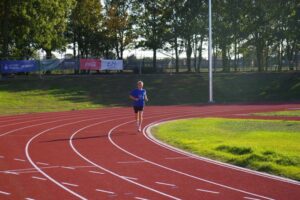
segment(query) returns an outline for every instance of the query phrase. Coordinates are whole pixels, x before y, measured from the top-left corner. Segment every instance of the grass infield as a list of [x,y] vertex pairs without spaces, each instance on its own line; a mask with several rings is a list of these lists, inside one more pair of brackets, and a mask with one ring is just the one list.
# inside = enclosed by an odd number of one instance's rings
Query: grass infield
[[195,119],[181,120],[169,122],[153,128],[153,132],[154,136],[163,141],[172,145],[196,154],[240,166],[277,175],[286,177],[300,181],[300,122],[295,121],[265,120],[222,119],[220,118],[205,118],[203,119]]

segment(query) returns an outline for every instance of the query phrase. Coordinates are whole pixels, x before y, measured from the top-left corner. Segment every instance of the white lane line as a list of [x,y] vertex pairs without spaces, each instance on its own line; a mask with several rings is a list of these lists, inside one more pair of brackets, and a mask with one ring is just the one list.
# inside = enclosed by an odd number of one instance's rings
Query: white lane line
[[169,186],[173,187],[177,187],[175,186],[177,185],[168,183],[160,182],[155,182],[156,184]]
[[15,172],[9,171],[5,171],[2,173],[9,174],[18,175],[20,174]]
[[244,199],[255,200],[260,200],[262,199],[248,197],[243,197]]
[[[15,172],[22,174],[23,173],[30,173],[39,172],[34,168],[28,168],[26,169],[20,169],[10,170],[0,171],[0,173]],[[58,166],[54,166],[50,167],[41,167],[41,169],[45,169],[58,168]]]
[[95,171],[88,171],[91,173],[97,174],[101,174],[102,175],[106,173]]
[[14,159],[15,161],[26,162],[26,160],[17,158]]
[[47,163],[40,162],[36,162],[36,164],[47,166],[49,166],[49,164]]
[[29,161],[37,171],[44,175],[46,177],[51,181],[66,191],[68,191],[68,192],[82,200],[86,200],[88,199],[75,192],[66,187],[50,176],[46,173],[34,163],[31,157],[29,152],[29,148],[33,140],[40,136],[41,135],[52,130],[69,125],[86,121],[98,119],[100,118],[92,118],[90,119],[80,120],[75,122],[67,123],[62,124],[45,130],[41,132],[40,132],[31,138],[27,143],[25,148],[26,156]]
[[34,200],[36,199],[30,198],[25,198],[25,200]]
[[[114,172],[95,163],[84,156],[76,149],[73,143],[73,140],[76,135],[77,134],[83,130],[101,124],[100,122],[98,123],[91,124],[76,131],[73,134],[70,138],[69,143],[74,152],[84,160],[94,166],[108,173],[121,179],[136,185],[143,188],[151,191],[176,200],[181,200],[181,199],[170,195],[154,189],[155,188],[152,188],[142,184],[129,179],[127,179],[118,174]],[[135,121],[130,121],[122,124],[120,124],[109,131],[109,134],[114,130],[120,126],[126,124],[134,122]],[[129,118],[127,117],[122,117],[124,118],[119,118],[119,120]],[[111,120],[105,121],[107,122],[117,120],[115,119]],[[101,122],[104,123],[106,122]]]
[[104,190],[100,189],[96,189],[97,192],[100,192],[110,194],[115,194],[115,192]]
[[73,167],[67,167],[63,166],[60,168],[66,169],[75,170],[75,168]]
[[164,159],[171,160],[184,159],[190,159],[190,157],[167,157]]
[[213,191],[209,190],[200,189],[196,189],[197,191],[210,193],[215,194],[219,194],[220,192]]
[[2,191],[0,191],[0,194],[6,195],[10,195],[11,193],[6,192]]
[[140,200],[150,200],[148,199],[139,197],[135,197],[135,199]]
[[145,163],[145,161],[120,161],[116,163],[123,164],[130,164],[141,163]]
[[[43,131],[38,133],[29,140],[26,145],[25,150],[26,156],[31,165],[39,172],[49,179],[51,181],[61,188],[70,193],[78,198],[82,200],[86,200],[88,199],[70,189],[66,187],[62,184],[50,176],[34,163],[31,157],[29,152],[29,148],[33,140],[45,133],[55,129],[69,125],[83,122],[87,121],[103,119],[108,118],[103,116],[101,117],[96,117],[87,119],[79,120],[75,122],[74,123],[75,116],[72,120],[74,121],[69,123],[64,123],[60,125],[49,128]],[[56,121],[52,121],[53,124],[53,122],[62,121],[66,121],[64,120],[58,120]],[[5,135],[9,133],[5,133],[5,134],[0,135],[0,137]],[[115,118],[112,120],[108,120],[108,121],[112,121],[116,119]],[[103,123],[108,122],[106,121],[101,122]],[[76,117],[79,118],[84,118],[82,117]],[[70,118],[69,118],[66,120],[70,120]]]
[[47,179],[39,177],[33,176],[31,177],[34,179],[36,179],[46,181]]
[[[112,132],[116,129],[127,124],[134,122],[134,120],[128,122],[120,124],[111,129],[108,134],[109,141],[117,148],[126,153],[138,159],[146,162],[153,165],[182,175],[195,179],[205,182],[215,185],[231,190],[247,194],[251,195],[270,200],[274,200],[273,199],[268,197],[256,194],[232,187],[225,185],[206,179],[202,178],[171,168],[168,167],[152,161],[146,159],[130,152],[126,150],[120,146],[115,143],[112,138]],[[154,123],[152,123],[143,128],[143,133],[146,138],[147,136],[145,130]],[[191,114],[185,114],[187,115],[183,115],[177,116],[177,118],[181,117],[192,116],[194,115]],[[169,119],[174,119],[174,117],[169,117],[171,118],[166,118]],[[176,197],[170,197],[170,195],[168,196],[171,198],[178,198]],[[215,112],[207,112],[210,113],[217,113]],[[166,195],[168,194],[163,194]]]
[[122,177],[127,179],[134,180],[138,180],[138,178],[131,177],[125,176]]
[[4,156],[0,155],[0,158],[2,159],[6,158]]
[[93,166],[72,166],[76,169],[87,168],[96,168]]
[[61,183],[64,185],[66,185],[74,187],[78,187],[78,185],[70,183],[64,182]]

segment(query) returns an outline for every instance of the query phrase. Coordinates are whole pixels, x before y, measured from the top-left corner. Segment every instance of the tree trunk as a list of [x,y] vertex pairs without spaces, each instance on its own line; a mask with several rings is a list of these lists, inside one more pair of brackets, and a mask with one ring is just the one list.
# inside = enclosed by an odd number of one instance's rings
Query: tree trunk
[[157,55],[157,49],[153,49],[153,68],[154,72],[157,72],[157,65],[156,61],[157,57],[156,59]]
[[175,38],[175,63],[176,73],[179,73],[179,59],[178,46],[177,35]]
[[45,50],[46,52],[46,59],[52,59],[52,54],[51,50]]
[[200,41],[200,45],[198,49],[199,53],[198,58],[197,68],[197,72],[200,73],[201,64],[202,60],[202,50],[204,37],[202,36],[201,35]]
[[222,58],[223,72],[230,72],[230,67],[228,65],[227,54],[227,50],[225,45],[222,45],[221,48],[222,54]]
[[261,72],[263,71],[263,48],[262,46],[258,44],[256,47],[256,51],[257,63],[258,71]]
[[237,42],[235,38],[234,47],[234,69],[236,73],[237,71],[237,67],[238,69],[237,62]]
[[192,53],[191,40],[189,37],[187,40],[187,52],[186,50],[187,58],[187,66],[188,72],[191,72],[191,55]]
[[278,69],[277,69],[280,73],[282,70],[282,53],[283,53],[282,49],[283,45],[283,41],[281,40],[279,44],[278,55]]
[[195,72],[197,72],[197,51],[198,43],[198,39],[196,35],[194,35],[193,45],[194,49],[193,47],[194,51],[194,64],[193,62]]

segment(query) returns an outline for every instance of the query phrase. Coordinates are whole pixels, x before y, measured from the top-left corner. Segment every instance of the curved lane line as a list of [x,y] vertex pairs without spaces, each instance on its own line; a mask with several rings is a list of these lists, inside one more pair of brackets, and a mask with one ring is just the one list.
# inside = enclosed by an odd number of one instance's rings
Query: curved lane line
[[[12,126],[21,124],[33,122],[47,120],[51,119],[55,118],[53,119],[62,118],[66,118],[66,116],[54,116],[52,117],[48,117],[36,119],[32,119],[32,120],[25,121],[14,123],[2,125],[0,127],[1,128],[9,126]],[[72,116],[68,116],[68,118],[72,117],[73,116],[77,116],[75,115],[70,115]]]
[[[252,195],[258,197],[263,198],[269,200],[274,200],[274,199],[260,195],[235,188],[225,185],[215,182],[208,180],[183,172],[173,169],[168,167],[151,161],[136,155],[124,149],[118,145],[112,140],[111,136],[113,131],[118,128],[127,124],[134,122],[135,121],[131,121],[124,123],[114,127],[109,133],[108,136],[111,143],[116,147],[122,151],[136,158],[144,161],[153,165],[179,174],[195,179],[205,182],[215,185],[231,190],[243,193]],[[188,115],[183,115],[177,117],[182,117],[187,116],[194,115],[196,114],[186,114]]]
[[[90,160],[84,156],[75,148],[73,143],[73,139],[78,133],[87,128],[98,125],[100,123],[96,123],[80,129],[73,133],[73,134],[70,138],[70,142],[69,140],[70,145],[74,151],[74,152],[78,154],[82,159],[98,168],[119,178],[126,181],[136,185],[143,188],[159,194],[175,200],[181,200],[181,199],[170,195],[154,189],[154,188],[149,187],[127,178],[112,171],[97,164]],[[136,120],[131,120],[133,121],[126,122],[114,127],[114,128],[109,131],[109,134],[113,130],[120,126],[130,123],[134,122]],[[111,121],[113,121],[112,119]]]
[[[52,123],[63,121],[69,120],[71,119],[75,119],[89,117],[96,117],[100,115],[98,114],[96,114],[91,116],[87,114],[83,116],[78,116],[71,118],[56,120],[48,122],[46,122],[38,124],[31,125],[27,126],[12,130],[5,132],[1,134],[0,133],[0,137],[4,136],[17,131],[29,128],[38,126],[47,124]],[[107,113],[108,115],[110,114],[108,113]]]
[[29,150],[30,145],[34,139],[45,133],[55,129],[69,125],[78,123],[86,121],[95,120],[100,118],[89,118],[91,119],[87,119],[74,122],[64,124],[53,127],[45,130],[37,134],[30,139],[27,143],[25,149],[26,156],[29,161],[34,168],[48,179],[54,183],[61,188],[82,200],[86,200],[88,199],[84,197],[69,189],[59,182],[57,181],[42,170],[35,164],[30,155]]
[[[271,179],[288,183],[298,185],[300,185],[300,182],[291,179],[280,177],[273,175],[260,172],[245,168],[240,167],[226,163],[222,163],[222,162],[203,157],[183,150],[172,146],[161,141],[157,139],[153,136],[151,132],[151,128],[158,125],[172,121],[176,121],[172,119],[174,118],[168,118],[170,119],[165,119],[157,121],[147,125],[143,130],[144,134],[145,137],[152,142],[156,144],[172,151],[189,157],[189,158],[193,158],[198,160],[203,161],[217,165],[228,168],[259,176]],[[184,118],[187,119],[189,118]]]

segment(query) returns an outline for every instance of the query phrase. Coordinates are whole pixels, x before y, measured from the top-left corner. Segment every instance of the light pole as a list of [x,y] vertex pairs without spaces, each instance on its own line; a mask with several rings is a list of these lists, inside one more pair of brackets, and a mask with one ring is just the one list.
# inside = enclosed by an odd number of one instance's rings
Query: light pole
[[212,66],[212,21],[211,4],[211,0],[209,0],[209,46],[208,50],[209,64],[209,103],[213,103],[213,83]]

